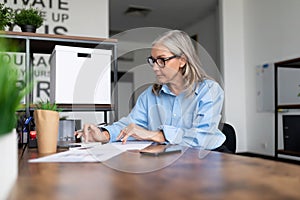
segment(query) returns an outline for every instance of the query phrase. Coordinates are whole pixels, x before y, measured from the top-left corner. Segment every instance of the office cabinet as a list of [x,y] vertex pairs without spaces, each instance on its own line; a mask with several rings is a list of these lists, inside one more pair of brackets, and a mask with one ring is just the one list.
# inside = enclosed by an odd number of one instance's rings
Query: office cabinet
[[300,93],[300,58],[293,59],[275,63],[274,66],[275,67],[274,74],[274,83],[275,97],[274,101],[275,105],[275,157],[279,157],[295,159],[300,159]]
[[[116,83],[117,79],[117,40],[113,39],[98,38],[73,36],[62,35],[44,34],[35,33],[17,32],[8,32],[2,31],[0,33],[0,37],[4,38],[18,44],[18,52],[22,52],[25,53],[25,70],[29,75],[25,80],[26,85],[33,81],[33,65],[32,67],[33,55],[34,53],[45,54],[51,54],[57,45],[73,47],[84,48],[88,48],[101,51],[101,50],[111,52],[110,61],[110,66],[113,73],[113,78],[114,82],[112,87],[114,90],[112,93],[114,95],[112,100],[93,103],[89,102],[77,104],[78,103],[69,103],[59,104],[58,102],[58,107],[63,108],[64,111],[101,111],[105,112],[105,121],[107,121],[107,111],[115,111],[114,115],[118,116],[117,110],[115,109],[117,106],[117,93],[118,95],[117,87],[113,87]],[[25,101],[25,105],[26,115],[29,116],[31,111],[34,107],[33,103],[33,96],[32,92],[26,96]],[[110,82],[107,84],[111,84]]]
[[284,150],[287,151],[292,152],[296,152],[300,154],[300,115],[282,115],[283,133],[283,138]]

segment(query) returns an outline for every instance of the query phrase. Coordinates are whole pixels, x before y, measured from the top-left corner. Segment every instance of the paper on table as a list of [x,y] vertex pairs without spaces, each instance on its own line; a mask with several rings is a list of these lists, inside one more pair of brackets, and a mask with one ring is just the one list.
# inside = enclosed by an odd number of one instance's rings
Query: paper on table
[[122,144],[121,142],[117,142],[111,143],[113,146],[123,151],[132,150],[140,150],[150,145],[151,143],[152,145],[152,142],[144,141],[127,141],[126,144]]
[[111,143],[84,148],[75,148],[71,150],[39,158],[34,159],[30,159],[28,162],[34,163],[39,162],[102,162],[107,160],[113,157],[118,155],[127,150],[134,150],[138,149],[139,150],[144,148],[150,145],[152,143],[150,142],[129,142],[125,144],[117,143]]

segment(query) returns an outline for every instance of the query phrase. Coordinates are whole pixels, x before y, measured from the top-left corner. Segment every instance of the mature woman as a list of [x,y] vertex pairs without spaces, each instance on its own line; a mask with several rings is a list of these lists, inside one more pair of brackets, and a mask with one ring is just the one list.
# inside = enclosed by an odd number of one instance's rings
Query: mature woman
[[224,97],[223,91],[219,84],[207,76],[207,75],[201,67],[200,61],[190,38],[185,32],[177,30],[173,30],[166,33],[154,41],[152,45],[151,54],[147,59],[155,74],[157,79],[157,83],[145,90],[139,97],[135,106],[127,117],[121,119],[113,124],[100,129],[92,124],[85,124],[82,132],[75,133],[78,137],[83,136],[86,141],[95,141],[108,142],[120,140],[125,144],[128,139],[147,140],[162,143],[179,144],[187,146],[209,149],[213,149],[218,147],[224,142],[225,137],[217,127],[221,118],[221,113]]

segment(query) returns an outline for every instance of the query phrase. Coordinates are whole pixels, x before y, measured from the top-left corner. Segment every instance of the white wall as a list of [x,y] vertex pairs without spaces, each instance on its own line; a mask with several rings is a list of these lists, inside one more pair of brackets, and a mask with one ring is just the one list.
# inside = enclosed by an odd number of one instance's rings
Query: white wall
[[[109,20],[109,10],[108,6],[109,0],[87,0],[83,1],[73,0],[47,1],[33,1],[29,0],[25,1],[5,0],[0,0],[0,3],[4,3],[14,9],[33,7],[38,9],[42,11],[44,20],[43,25],[36,31],[39,33],[60,34],[82,36],[97,37],[108,38],[109,26],[108,22]],[[15,26],[13,31],[20,31],[20,27]]]
[[[118,103],[118,107],[120,111],[118,118],[119,118],[128,114],[130,110],[129,103],[129,97],[131,97],[132,93],[141,87],[146,85],[150,83],[154,83],[156,80],[155,75],[152,69],[148,64],[146,60],[150,53],[152,41],[159,35],[164,32],[168,30],[168,29],[157,27],[143,27],[141,28],[130,29],[124,32],[115,35],[110,38],[118,39],[118,57],[124,56],[124,54],[131,53],[132,57],[132,61],[122,61],[121,58],[118,62],[118,67],[119,71],[123,72],[127,72],[133,73],[133,84],[132,91],[126,90],[121,91],[120,88],[124,87],[126,83],[124,85],[121,81],[118,93],[120,96],[120,100]],[[135,94],[135,101],[139,94]],[[129,91],[131,94],[127,95]]]
[[222,21],[222,30],[223,34],[222,41],[222,60],[224,63],[224,73],[226,104],[225,106],[227,119],[233,123],[236,127],[238,136],[238,147],[239,151],[245,151],[268,155],[274,155],[274,114],[266,112],[257,112],[256,107],[256,66],[260,64],[285,60],[293,58],[300,57],[299,44],[300,26],[299,21],[300,15],[299,11],[300,7],[300,1],[296,0],[228,0],[221,1]]
[[72,19],[69,24],[70,27],[72,27],[72,33],[79,35],[92,37],[96,37],[109,38],[109,0],[86,0],[82,1],[74,0],[70,0],[70,9],[74,14],[72,15]]
[[286,60],[293,58],[300,57],[300,48],[299,50],[300,41],[299,37],[300,33],[300,26],[299,22],[300,14],[300,0],[245,0],[244,8],[245,24],[245,71],[247,75],[245,79],[247,95],[246,93],[247,113],[247,129],[249,130],[248,141],[248,151],[270,155],[274,155],[274,138],[275,134],[274,125],[274,113],[260,113],[256,112],[255,85],[255,65],[262,64],[268,62],[276,62]]
[[220,67],[219,48],[219,21],[218,8],[215,8],[217,9],[211,11],[210,14],[203,19],[197,23],[185,29],[186,32],[191,36],[196,34],[197,35],[199,44],[203,46],[203,47],[211,57],[217,66],[218,67]]
[[239,152],[247,150],[247,134],[249,131],[246,126],[246,97],[245,68],[244,45],[243,14],[244,16],[243,7],[243,0],[231,0],[221,1],[219,3],[220,9],[221,53],[221,65],[223,69],[225,99],[225,113],[226,119],[225,121],[233,125],[236,131],[237,137],[237,151]]
[[220,50],[219,44],[219,40],[220,36],[219,31],[219,17],[218,8],[214,9],[207,16],[200,21],[185,29],[185,30],[190,36],[197,35],[198,40],[198,44],[196,48],[198,52],[202,65],[203,69],[208,73],[208,75],[212,77],[223,86],[223,78],[220,72],[220,67],[221,69],[220,63],[219,48]]

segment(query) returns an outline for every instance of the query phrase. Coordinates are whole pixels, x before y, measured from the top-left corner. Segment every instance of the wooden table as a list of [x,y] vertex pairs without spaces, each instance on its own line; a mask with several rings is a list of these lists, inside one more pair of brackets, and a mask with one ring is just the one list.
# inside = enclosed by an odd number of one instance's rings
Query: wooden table
[[91,199],[156,199],[215,199],[300,199],[300,166],[257,158],[253,158],[215,152],[210,152],[200,160],[199,157],[199,151],[194,149],[188,149],[182,154],[171,154],[158,157],[142,156],[137,152],[125,152],[103,163],[28,163],[27,159],[38,157],[36,149],[29,149],[24,155],[19,166],[19,176],[11,192],[9,199],[36,199],[40,200],[45,199],[82,199],[86,200]]

